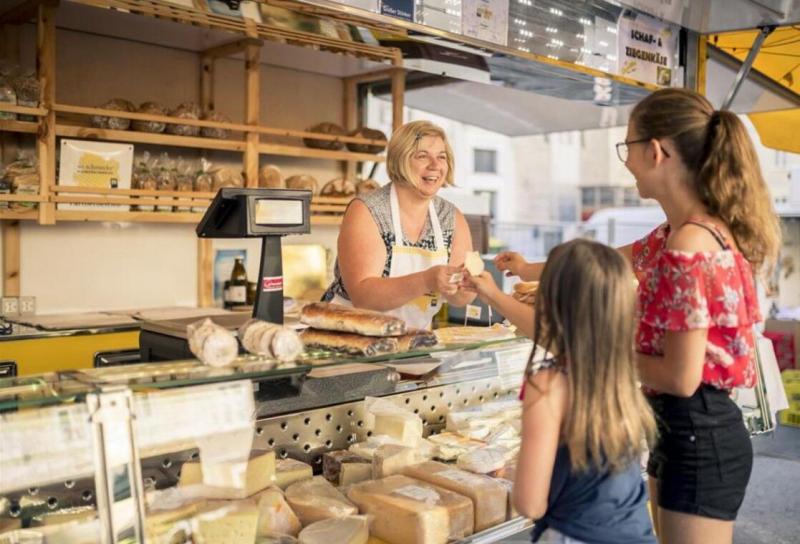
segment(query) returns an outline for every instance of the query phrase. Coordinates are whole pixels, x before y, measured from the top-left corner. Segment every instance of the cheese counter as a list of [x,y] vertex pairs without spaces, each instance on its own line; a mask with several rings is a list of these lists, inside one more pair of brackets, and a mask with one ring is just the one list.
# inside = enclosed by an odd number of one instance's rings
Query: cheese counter
[[318,354],[283,363],[257,356],[240,356],[231,365],[217,369],[192,360],[59,372],[0,380],[0,519],[0,543],[18,542],[34,534],[48,542],[317,542],[390,543],[495,542],[529,529],[532,523],[515,515],[508,499],[519,441],[519,404],[516,398],[533,344],[521,337],[444,345],[415,352],[371,357],[347,357]]

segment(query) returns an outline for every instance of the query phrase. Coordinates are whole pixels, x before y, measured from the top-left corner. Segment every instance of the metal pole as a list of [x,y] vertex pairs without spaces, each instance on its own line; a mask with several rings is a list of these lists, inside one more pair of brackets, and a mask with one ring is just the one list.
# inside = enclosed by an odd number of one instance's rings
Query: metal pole
[[760,28],[760,32],[756,37],[745,60],[739,70],[736,76],[732,86],[727,95],[720,110],[729,110],[742,84],[747,77],[752,67],[754,61],[767,37],[775,30],[776,26],[765,26]]

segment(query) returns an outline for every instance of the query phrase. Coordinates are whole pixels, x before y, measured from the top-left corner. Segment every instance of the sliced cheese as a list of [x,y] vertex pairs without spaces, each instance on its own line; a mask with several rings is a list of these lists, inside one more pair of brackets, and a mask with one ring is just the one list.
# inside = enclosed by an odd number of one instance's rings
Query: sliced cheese
[[311,466],[303,462],[288,458],[286,459],[281,459],[277,461],[275,483],[280,489],[285,489],[290,485],[296,482],[312,478],[313,476],[313,471]]
[[311,479],[295,483],[288,487],[285,494],[287,501],[304,526],[325,519],[358,514],[358,509],[328,481],[323,476],[316,476]]
[[192,535],[194,544],[249,544],[255,542],[256,538],[259,520],[259,512],[254,501],[249,500],[220,504],[211,504],[195,515],[192,521]]
[[394,445],[385,445],[379,447],[375,452],[372,461],[372,479],[378,479],[383,478],[391,475],[401,473],[404,468],[418,463],[422,461],[416,449],[410,447]]
[[457,466],[462,469],[475,473],[486,474],[498,470],[506,465],[514,456],[514,452],[501,446],[486,446],[468,452],[459,456],[457,460]]
[[299,544],[367,544],[369,537],[368,520],[363,516],[347,516],[349,517],[327,519],[313,523],[302,530],[299,535]]
[[300,521],[289,505],[286,501],[281,491],[276,488],[269,488],[252,497],[256,502],[259,514],[258,530],[257,532],[258,536],[268,536],[274,534],[282,534],[296,536],[302,528]]
[[490,477],[471,473],[439,462],[431,461],[407,467],[403,470],[403,474],[438,486],[463,495],[472,500],[474,510],[475,532],[482,531],[505,521],[507,513],[508,492],[503,485]]
[[432,443],[437,447],[436,458],[446,461],[454,461],[461,455],[475,449],[485,446],[485,443],[480,441],[471,439],[452,432],[444,432],[439,434],[429,436],[428,441]]
[[357,504],[362,512],[373,517],[371,534],[391,544],[444,544],[450,539],[460,539],[472,534],[474,522],[472,502],[465,497],[441,488],[401,475],[396,475],[382,479],[353,485],[348,492],[348,497]]
[[[271,450],[254,450],[246,464],[240,463],[222,463],[214,465],[213,469],[217,480],[225,482],[225,486],[204,486],[204,498],[213,499],[238,499],[248,497],[266,488],[272,484],[275,478],[275,453]],[[203,464],[199,461],[191,461],[183,464],[180,476],[179,486],[185,486],[203,484]]]
[[375,422],[373,428],[373,434],[388,436],[408,446],[415,446],[422,437],[423,431],[423,427],[422,420],[414,413],[399,410],[390,412],[378,412],[374,414]]

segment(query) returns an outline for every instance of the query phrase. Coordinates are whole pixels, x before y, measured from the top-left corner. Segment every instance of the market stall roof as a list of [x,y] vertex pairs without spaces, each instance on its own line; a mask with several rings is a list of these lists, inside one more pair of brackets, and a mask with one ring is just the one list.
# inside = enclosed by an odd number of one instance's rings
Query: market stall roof
[[[797,135],[800,130],[800,25],[776,28],[764,41],[753,63],[753,69],[756,73],[756,78],[762,78],[774,91],[775,95],[782,95],[786,102],[785,108],[778,108],[776,103],[768,105],[762,100],[757,100],[743,110],[741,101],[734,110],[748,114],[761,139],[764,146],[800,154],[800,139]],[[710,35],[709,42],[718,52],[717,57],[727,56],[743,63],[750,51],[759,30],[744,31]]]

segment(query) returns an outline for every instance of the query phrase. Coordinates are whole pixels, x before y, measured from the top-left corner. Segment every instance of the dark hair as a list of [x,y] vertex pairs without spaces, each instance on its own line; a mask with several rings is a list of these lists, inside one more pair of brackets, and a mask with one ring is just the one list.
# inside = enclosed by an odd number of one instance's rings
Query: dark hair
[[765,264],[772,265],[776,260],[780,244],[780,229],[767,186],[763,178],[755,149],[744,125],[735,113],[728,111],[715,111],[710,102],[700,94],[684,89],[662,89],[650,95],[637,104],[629,120],[640,138],[669,139],[674,143],[680,158],[693,176],[694,189],[710,214],[721,219],[729,228],[743,254],[757,271]]

